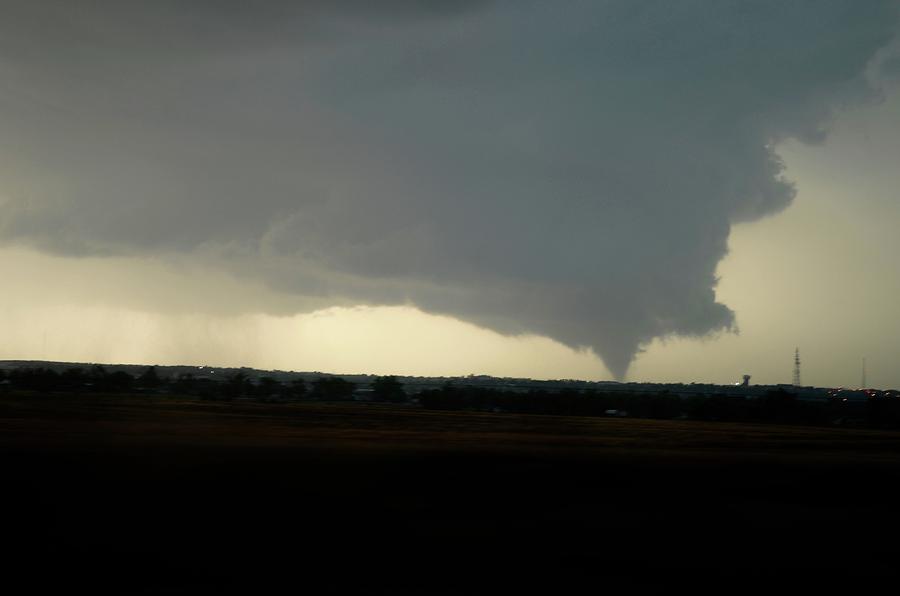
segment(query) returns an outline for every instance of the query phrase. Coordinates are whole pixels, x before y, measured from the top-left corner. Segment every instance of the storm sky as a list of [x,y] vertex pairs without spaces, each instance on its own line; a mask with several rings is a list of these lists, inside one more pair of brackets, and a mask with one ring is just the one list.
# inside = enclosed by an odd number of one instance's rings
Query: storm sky
[[804,355],[804,382],[852,386],[866,355],[874,385],[900,386],[900,176],[899,3],[893,0],[465,1],[362,0],[239,2],[0,0],[0,358],[225,364],[301,370],[419,374],[487,373],[532,376],[729,382],[748,372],[761,382],[788,382],[794,346]]

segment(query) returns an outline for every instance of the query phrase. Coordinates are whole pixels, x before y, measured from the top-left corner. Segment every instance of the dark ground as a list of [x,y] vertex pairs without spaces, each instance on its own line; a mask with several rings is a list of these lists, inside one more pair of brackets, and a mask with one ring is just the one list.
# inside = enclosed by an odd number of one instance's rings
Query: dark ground
[[548,594],[669,592],[676,587],[717,592],[836,588],[855,593],[881,584],[896,589],[900,566],[900,433],[841,429],[425,411],[403,407],[354,404],[275,405],[204,402],[157,397],[0,395],[0,463],[2,470],[3,585],[5,594],[61,593],[84,587],[96,594],[504,594],[537,589]]

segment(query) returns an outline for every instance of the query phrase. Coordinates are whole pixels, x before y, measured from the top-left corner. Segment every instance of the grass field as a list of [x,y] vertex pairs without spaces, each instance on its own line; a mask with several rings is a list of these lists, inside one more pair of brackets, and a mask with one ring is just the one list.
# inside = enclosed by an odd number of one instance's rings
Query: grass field
[[375,594],[498,594],[538,588],[546,593],[667,592],[676,586],[721,591],[839,587],[854,590],[897,579],[900,520],[900,433],[845,429],[429,411],[409,407],[342,403],[261,404],[208,402],[175,397],[0,395],[0,462],[3,468],[6,578],[35,590],[83,587],[109,594],[334,593]]

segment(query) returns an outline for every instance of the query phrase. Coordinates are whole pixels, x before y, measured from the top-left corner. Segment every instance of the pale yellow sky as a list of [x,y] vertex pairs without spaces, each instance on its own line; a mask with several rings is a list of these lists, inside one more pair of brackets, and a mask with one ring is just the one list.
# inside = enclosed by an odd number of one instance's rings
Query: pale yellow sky
[[[454,319],[422,313],[411,306],[331,308],[304,315],[265,315],[260,311],[288,313],[305,309],[298,299],[194,265],[174,265],[149,259],[55,257],[16,247],[0,248],[0,359],[34,359],[131,363],[241,365],[269,369],[438,375],[486,374],[540,378],[611,379],[598,357],[538,336],[508,337]],[[731,253],[720,265],[717,298],[736,311],[740,332],[699,340],[675,338],[655,341],[638,357],[629,374],[631,380],[733,383],[746,373],[759,383],[790,382],[794,346],[801,348],[804,383],[823,386],[858,385],[862,356],[867,358],[869,386],[900,387],[900,207],[896,166],[900,148],[900,99],[895,93],[888,102],[842,115],[825,145],[811,147],[789,142],[780,149],[799,193],[788,211],[759,222],[734,227],[730,240]]]
[[896,171],[900,149],[900,98],[896,93],[883,104],[843,114],[827,142],[819,147],[788,143],[780,151],[788,167],[787,176],[796,182],[798,193],[794,204],[782,214],[733,229],[729,242],[731,253],[719,266],[720,284],[716,296],[736,311],[740,334],[705,340],[655,341],[632,367],[631,376],[637,379],[708,380],[723,383],[738,379],[741,373],[754,374],[754,381],[769,383],[790,382],[794,347],[801,349],[803,383],[854,387],[860,383],[862,358],[866,356],[868,385],[900,387],[900,187]]
[[37,359],[96,362],[178,364],[204,364],[289,370],[444,375],[483,373],[508,376],[595,378],[603,367],[593,354],[573,351],[554,341],[536,336],[509,337],[446,317],[430,315],[408,306],[331,308],[300,315],[277,316],[239,311],[235,302],[222,313],[203,312],[203,304],[223,294],[247,304],[271,302],[273,294],[260,287],[246,286],[219,274],[168,270],[159,264],[143,260],[113,259],[61,259],[27,250],[0,250],[0,265],[15,292],[5,292],[0,299],[0,359]]

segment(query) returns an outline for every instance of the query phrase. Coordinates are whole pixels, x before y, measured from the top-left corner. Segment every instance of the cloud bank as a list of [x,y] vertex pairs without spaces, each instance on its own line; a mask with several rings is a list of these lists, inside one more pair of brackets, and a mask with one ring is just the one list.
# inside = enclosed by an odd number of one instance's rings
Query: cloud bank
[[[716,265],[726,253],[730,225],[776,213],[790,204],[794,191],[774,148],[786,138],[821,143],[837,109],[878,97],[868,68],[897,33],[898,4],[891,0],[725,1],[606,0],[559,3],[527,1],[412,2],[184,2],[3,0],[6,16],[0,26],[0,241],[77,257],[87,255],[135,256],[196,261],[296,297],[293,308],[318,308],[334,304],[412,304],[428,312],[455,316],[504,333],[535,333],[594,350],[620,378],[642,346],[660,336],[699,336],[735,327],[735,314],[715,299]],[[275,301],[246,307],[272,313],[285,307]]]

